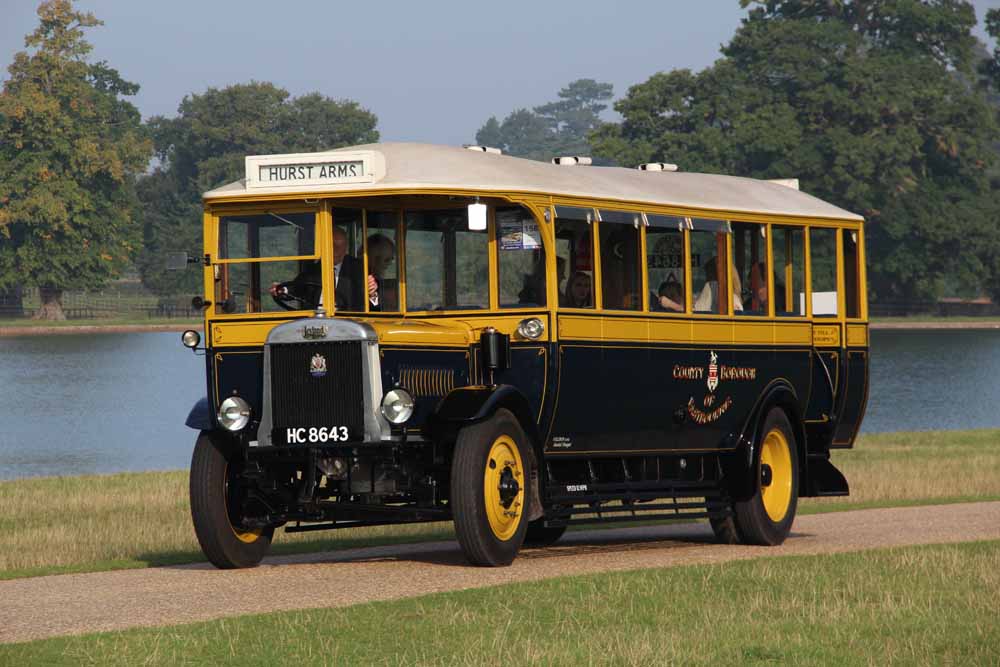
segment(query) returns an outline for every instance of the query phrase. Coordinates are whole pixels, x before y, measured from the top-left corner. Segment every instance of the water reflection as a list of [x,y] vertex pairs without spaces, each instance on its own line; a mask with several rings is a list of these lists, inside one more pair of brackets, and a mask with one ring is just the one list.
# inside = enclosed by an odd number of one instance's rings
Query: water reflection
[[[177,333],[121,334],[48,336],[0,339],[0,479],[39,475],[71,475],[125,471],[187,468],[195,434],[183,424],[191,405],[204,393],[204,360],[181,347]],[[994,380],[1000,373],[1000,331],[873,331],[870,403],[862,430],[866,432],[1000,427],[1000,389]]]

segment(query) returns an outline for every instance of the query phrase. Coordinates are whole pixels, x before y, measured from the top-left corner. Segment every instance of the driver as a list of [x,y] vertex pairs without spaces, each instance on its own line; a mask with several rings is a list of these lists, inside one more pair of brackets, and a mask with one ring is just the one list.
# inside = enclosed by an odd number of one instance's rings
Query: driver
[[[378,310],[378,286],[374,275],[369,275],[366,282],[362,280],[363,273],[362,262],[347,253],[348,241],[346,233],[338,227],[334,227],[333,234],[335,297],[335,306],[337,310],[352,311],[363,311],[363,294],[362,289],[366,286],[372,310]],[[302,308],[310,308],[323,305],[321,290],[320,261],[312,263],[291,281],[284,283],[273,283],[269,290],[272,296],[278,303],[283,305],[288,301],[298,301]]]

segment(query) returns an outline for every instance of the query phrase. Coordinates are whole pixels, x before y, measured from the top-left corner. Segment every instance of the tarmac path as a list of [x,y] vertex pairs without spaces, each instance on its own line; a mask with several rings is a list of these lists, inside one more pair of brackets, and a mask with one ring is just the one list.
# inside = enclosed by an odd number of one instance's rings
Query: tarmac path
[[468,566],[455,541],[363,548],[333,552],[269,558],[257,569],[222,572],[205,563],[180,566],[83,574],[57,575],[0,582],[0,643],[145,626],[172,625],[254,613],[309,608],[346,606],[359,603],[580,574],[723,562],[769,556],[833,553],[910,545],[1000,539],[1000,502],[975,503],[841,512],[798,517],[787,542],[776,548],[715,545],[708,524],[696,523],[573,532],[548,549],[525,549],[511,567],[490,569]]

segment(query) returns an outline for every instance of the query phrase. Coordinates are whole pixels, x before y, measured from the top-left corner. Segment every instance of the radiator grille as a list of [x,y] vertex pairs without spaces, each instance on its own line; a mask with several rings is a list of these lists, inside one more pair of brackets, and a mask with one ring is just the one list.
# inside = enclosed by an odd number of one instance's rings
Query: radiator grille
[[[347,427],[350,441],[364,440],[364,392],[362,366],[363,360],[363,343],[357,341],[284,344],[270,346],[272,422],[272,441],[276,444],[286,444],[286,429],[304,427]],[[324,359],[325,373],[318,373],[312,359],[317,355]]]

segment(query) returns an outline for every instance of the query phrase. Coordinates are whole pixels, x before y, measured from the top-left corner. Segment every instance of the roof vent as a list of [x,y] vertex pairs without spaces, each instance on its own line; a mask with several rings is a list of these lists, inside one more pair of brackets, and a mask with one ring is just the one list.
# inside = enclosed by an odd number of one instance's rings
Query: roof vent
[[591,157],[581,156],[562,156],[558,157],[555,157],[551,159],[552,164],[562,166],[573,166],[577,165],[588,166],[592,164],[592,160]]
[[656,162],[652,163],[646,163],[638,165],[638,169],[643,171],[660,172],[664,171],[671,172],[677,172],[679,167],[675,164]]
[[769,179],[768,182],[769,182],[785,186],[791,188],[795,190],[800,190],[799,179],[795,178],[789,179]]
[[475,151],[489,153],[498,155],[502,154],[502,150],[499,148],[487,146],[475,145],[467,145],[463,145],[464,149]]

